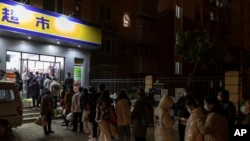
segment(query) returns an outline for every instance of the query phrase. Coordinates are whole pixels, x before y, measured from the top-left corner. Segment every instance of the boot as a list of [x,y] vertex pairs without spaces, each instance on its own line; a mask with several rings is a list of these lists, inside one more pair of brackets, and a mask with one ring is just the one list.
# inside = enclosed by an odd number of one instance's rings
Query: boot
[[55,132],[51,130],[51,124],[48,124],[48,133],[53,133]]
[[44,128],[44,133],[45,135],[49,135],[49,133],[47,129],[47,126],[42,127]]

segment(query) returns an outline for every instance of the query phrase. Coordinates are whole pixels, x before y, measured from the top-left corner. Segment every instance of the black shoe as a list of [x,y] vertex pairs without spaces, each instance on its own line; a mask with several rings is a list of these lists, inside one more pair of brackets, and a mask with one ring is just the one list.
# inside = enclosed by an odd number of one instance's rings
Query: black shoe
[[47,137],[49,134],[49,132],[44,133]]
[[50,133],[54,133],[54,131],[50,130],[51,131],[47,131]]

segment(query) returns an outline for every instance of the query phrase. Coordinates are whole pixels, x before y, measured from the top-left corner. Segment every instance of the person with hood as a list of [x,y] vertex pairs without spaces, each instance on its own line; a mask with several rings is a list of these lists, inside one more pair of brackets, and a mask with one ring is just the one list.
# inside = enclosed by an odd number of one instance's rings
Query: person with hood
[[129,141],[131,140],[130,125],[131,124],[130,115],[131,103],[125,91],[121,91],[118,95],[115,110],[116,110],[117,120],[118,135],[119,141]]
[[200,108],[195,100],[196,99],[189,99],[186,101],[186,105],[187,109],[190,113],[190,115],[188,119],[186,124],[185,135],[185,141],[203,141],[203,136],[201,132],[199,130],[197,124],[198,119],[201,115],[201,108]]
[[145,90],[142,88],[140,88],[137,92],[137,99],[134,105],[134,107],[131,113],[131,115],[130,117],[132,121],[132,134],[135,140],[136,141],[146,141],[147,129],[149,121],[150,123],[151,113],[153,116],[153,106],[152,106],[150,101],[145,93]]
[[198,119],[198,123],[197,123],[199,131],[204,135],[204,141],[228,141],[229,138],[228,122],[221,109],[220,104],[216,97],[217,96],[210,95],[204,98],[204,109],[209,113],[202,113],[200,117]]
[[154,112],[155,120],[155,130],[154,134],[155,138],[155,141],[174,141],[174,134],[173,130],[174,120],[170,115],[168,110],[173,106],[173,99],[167,95],[163,95],[159,103],[157,108],[156,108]]

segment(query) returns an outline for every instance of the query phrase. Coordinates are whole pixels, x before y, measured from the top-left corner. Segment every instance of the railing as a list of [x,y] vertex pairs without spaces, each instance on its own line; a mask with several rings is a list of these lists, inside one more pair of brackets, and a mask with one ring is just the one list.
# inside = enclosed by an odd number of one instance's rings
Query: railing
[[145,84],[145,79],[136,79],[132,78],[134,79],[92,79],[90,80],[90,84],[91,86],[96,88],[99,85],[97,84],[104,83],[105,85],[105,89],[111,92],[111,93],[118,92],[122,90],[124,90],[128,93],[136,92],[137,90],[138,89],[142,87],[144,88]]
[[[193,77],[190,81],[190,88],[194,96],[201,98],[202,98],[206,95],[212,94],[216,94],[216,93],[219,89],[224,87],[224,76],[204,76],[200,77]],[[135,93],[138,89],[142,87],[144,88],[145,86],[145,79],[138,79],[130,78],[126,79],[91,79],[90,81],[90,85],[96,88],[100,83],[104,83],[106,87],[107,88],[104,88],[112,93],[119,92],[120,90],[124,90],[128,93]],[[174,93],[174,89],[177,88],[183,88],[187,87],[187,83],[188,77],[169,77],[165,78],[158,78],[159,81],[164,84],[164,88],[168,89],[170,93]]]

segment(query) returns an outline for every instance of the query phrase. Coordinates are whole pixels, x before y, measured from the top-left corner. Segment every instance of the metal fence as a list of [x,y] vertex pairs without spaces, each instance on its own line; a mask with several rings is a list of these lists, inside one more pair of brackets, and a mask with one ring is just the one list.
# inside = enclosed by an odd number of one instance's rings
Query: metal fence
[[129,79],[92,79],[90,80],[90,84],[91,86],[96,88],[99,85],[97,84],[104,83],[105,85],[105,89],[111,92],[112,93],[118,92],[119,91],[124,90],[129,93],[135,92],[138,89],[142,87],[144,88],[145,84],[145,79],[131,79],[127,78]]
[[224,87],[224,83],[225,77],[223,76],[201,76],[199,77],[193,77],[190,79],[187,77],[177,77],[159,78],[160,83],[161,82],[164,83],[164,87],[169,90],[170,93],[174,93],[174,89],[177,88],[186,88],[188,87],[191,91],[193,96],[195,96],[198,98],[202,98],[207,95],[214,94],[215,94],[219,91],[218,90]]
[[[194,95],[194,96],[202,98],[206,95],[212,94],[216,93],[219,89],[224,87],[224,76],[204,76],[200,77],[192,77],[192,78],[189,82],[189,87]],[[121,90],[124,90],[129,93],[133,93],[137,90],[142,87],[144,88],[145,86],[145,80],[144,78],[140,79],[129,78],[127,79],[91,79],[90,81],[90,85],[96,88],[98,84],[103,83],[105,84],[106,88],[106,90],[108,90],[112,93],[117,92]],[[182,88],[187,87],[188,83],[188,77],[168,77],[166,78],[159,78],[157,79],[159,82],[164,84],[163,87],[169,90],[170,93],[174,93],[174,89],[177,88]]]

